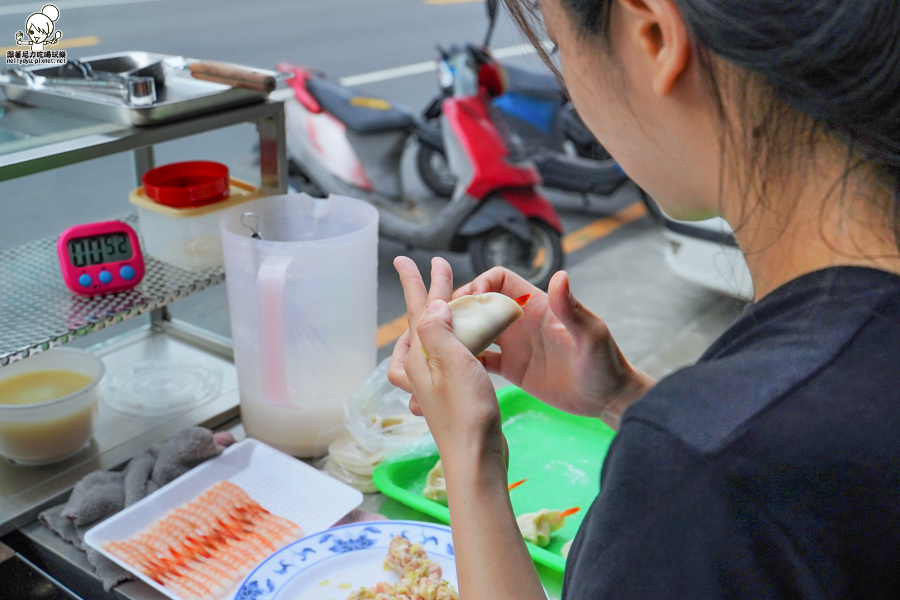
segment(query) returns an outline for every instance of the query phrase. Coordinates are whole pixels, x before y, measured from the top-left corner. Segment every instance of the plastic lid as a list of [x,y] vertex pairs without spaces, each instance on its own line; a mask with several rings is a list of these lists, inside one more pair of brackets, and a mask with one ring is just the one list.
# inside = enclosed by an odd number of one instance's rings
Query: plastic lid
[[210,161],[192,161],[167,165],[150,170],[141,178],[146,195],[161,205],[173,207],[198,207],[218,201],[230,194],[228,166]]
[[139,208],[151,211],[172,218],[190,218],[202,216],[215,212],[221,211],[241,203],[257,199],[263,196],[262,190],[249,183],[236,179],[230,178],[230,195],[216,202],[198,207],[187,207],[181,208],[165,206],[149,198],[143,187],[134,188],[129,195],[129,202]]
[[158,416],[171,414],[196,407],[218,396],[222,382],[222,375],[219,369],[196,363],[181,363],[146,360],[122,368],[114,372],[105,382],[102,389],[103,400],[112,408],[126,414],[138,416]]

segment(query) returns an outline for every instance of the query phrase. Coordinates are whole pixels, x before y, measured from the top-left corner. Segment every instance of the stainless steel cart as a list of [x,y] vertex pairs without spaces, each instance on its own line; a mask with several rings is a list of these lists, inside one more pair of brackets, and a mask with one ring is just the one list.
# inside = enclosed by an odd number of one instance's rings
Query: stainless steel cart
[[[161,442],[186,426],[199,425],[233,432],[238,439],[245,437],[238,412],[239,396],[230,340],[172,318],[167,309],[170,303],[225,281],[222,267],[191,274],[145,256],[147,272],[142,283],[134,292],[92,299],[75,298],[60,282],[54,238],[45,238],[0,253],[0,366],[99,331],[105,334],[131,324],[139,323],[124,334],[91,336],[106,339],[88,348],[103,359],[109,371],[148,358],[182,361],[213,361],[224,375],[218,398],[174,417],[131,417],[109,410],[101,403],[98,429],[90,448],[65,462],[45,467],[21,469],[0,459],[0,570],[6,562],[11,578],[27,571],[52,579],[76,593],[75,598],[130,600],[165,600],[163,595],[140,581],[128,582],[104,593],[83,554],[61,540],[35,520],[38,512],[63,500],[77,481],[94,470],[115,468],[155,443]],[[47,109],[0,104],[8,112],[0,122],[0,182],[122,152],[133,152],[135,182],[154,165],[153,144],[243,123],[255,123],[259,133],[261,184],[266,193],[284,193],[287,188],[283,104],[270,101],[141,129]],[[367,495],[362,508],[393,518],[432,521],[429,517],[378,494]],[[546,588],[556,597],[562,583],[559,573],[538,567]],[[71,598],[66,591],[50,591],[52,580],[35,581],[47,598]],[[125,220],[137,225],[136,215],[126,215]],[[0,579],[0,598],[5,589]]]
[[[186,272],[146,256],[147,273],[143,282],[133,292],[90,299],[75,297],[60,283],[54,238],[45,238],[0,253],[0,366],[129,320],[143,318],[146,322],[89,348],[104,359],[108,369],[147,358],[214,361],[223,373],[223,384],[218,398],[175,417],[130,417],[101,407],[97,432],[90,448],[63,463],[42,467],[17,467],[0,459],[0,537],[50,575],[77,589],[80,596],[93,598],[116,597],[151,599],[163,597],[148,586],[136,582],[123,585],[113,593],[105,594],[90,573],[82,555],[34,522],[39,511],[62,500],[79,479],[93,470],[117,467],[148,447],[166,439],[183,427],[200,424],[217,429],[229,428],[242,435],[239,422],[237,380],[229,340],[170,318],[167,304],[224,281],[224,270],[220,267],[197,273]],[[135,180],[139,186],[142,175],[154,166],[154,144],[244,123],[254,123],[259,134],[261,183],[266,193],[284,193],[287,189],[283,103],[266,101],[150,127],[135,127],[47,109],[0,103],[5,113],[0,123],[0,182],[121,152],[133,152]],[[123,217],[137,226],[136,215]],[[7,551],[0,544],[0,563]]]

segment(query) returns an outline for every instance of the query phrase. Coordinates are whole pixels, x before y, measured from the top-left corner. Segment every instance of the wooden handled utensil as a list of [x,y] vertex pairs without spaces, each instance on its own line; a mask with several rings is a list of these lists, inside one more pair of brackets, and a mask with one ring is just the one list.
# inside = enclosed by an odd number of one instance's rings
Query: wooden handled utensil
[[277,82],[275,77],[269,74],[252,71],[226,64],[207,61],[189,63],[188,67],[193,77],[197,79],[218,83],[265,93],[271,93],[276,87]]

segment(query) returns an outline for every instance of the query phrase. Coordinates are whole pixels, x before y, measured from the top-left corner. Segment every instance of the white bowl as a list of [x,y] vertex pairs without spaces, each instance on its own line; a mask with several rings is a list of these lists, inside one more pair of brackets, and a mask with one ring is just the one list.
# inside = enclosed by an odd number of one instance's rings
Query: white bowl
[[97,385],[103,376],[105,369],[103,362],[91,353],[74,348],[54,348],[0,369],[0,382],[11,377],[34,371],[54,371],[58,370],[78,372],[92,378],[89,384],[75,392],[53,400],[34,404],[12,405],[0,404],[0,454],[20,464],[37,465],[60,461],[81,451],[92,439],[96,425],[99,394]]

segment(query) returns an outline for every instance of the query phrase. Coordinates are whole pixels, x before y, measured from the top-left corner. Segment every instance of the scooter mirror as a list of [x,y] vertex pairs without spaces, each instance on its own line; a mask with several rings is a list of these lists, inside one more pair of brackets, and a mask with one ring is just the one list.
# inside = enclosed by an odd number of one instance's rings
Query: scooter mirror
[[498,11],[498,0],[487,0],[486,3],[487,12],[488,16],[491,20],[495,19]]
[[484,48],[488,48],[491,40],[495,25],[499,1],[497,0],[486,0],[486,7],[489,20],[488,29],[484,43]]

